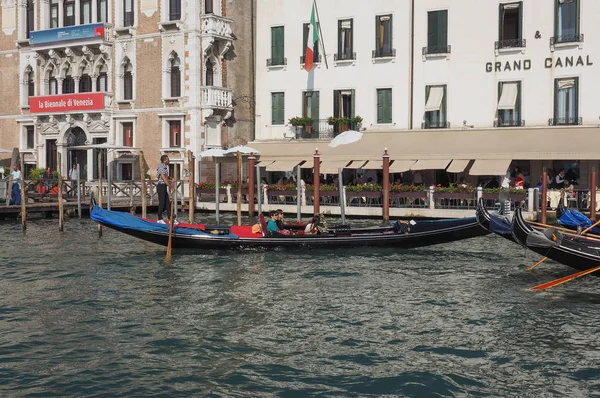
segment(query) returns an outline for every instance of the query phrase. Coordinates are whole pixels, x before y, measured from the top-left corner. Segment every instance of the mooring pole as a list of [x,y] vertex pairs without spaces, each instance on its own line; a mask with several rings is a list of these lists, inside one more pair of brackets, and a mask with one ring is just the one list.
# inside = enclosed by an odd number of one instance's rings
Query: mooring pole
[[174,212],[175,220],[178,220],[178,178],[177,180],[178,172],[178,164],[174,162],[174,181],[173,198]]
[[343,186],[343,170],[342,168],[338,168],[338,190],[339,200],[341,215],[341,220],[343,226],[345,223],[345,200]]
[[386,147],[384,153],[382,160],[383,160],[383,182],[382,187],[383,193],[382,197],[383,203],[383,219],[385,222],[389,222],[389,215],[390,211],[389,206],[389,155]]
[[21,200],[21,214],[22,230],[26,232],[26,203],[25,199],[24,168],[24,158],[23,154],[20,154],[20,175],[21,175],[19,183]]
[[237,220],[238,226],[241,226],[241,195],[242,173],[242,154],[238,150],[237,155],[237,210]]
[[57,195],[58,199],[59,221],[59,231],[63,232],[64,226],[64,218],[63,199],[62,190],[63,192],[62,182],[63,182],[62,178],[61,167],[60,168],[61,162],[61,154],[59,151],[57,154],[57,162],[59,166],[58,175],[58,191]]
[[141,196],[142,214],[142,218],[146,218],[147,214],[146,185],[146,180],[144,166],[144,158],[143,151],[139,150],[139,155],[140,179],[141,183]]
[[256,169],[256,181],[257,203],[257,213],[260,215],[262,212],[262,183],[260,169],[260,165],[257,164],[255,167]]
[[541,223],[546,225],[547,221],[547,175],[548,175],[545,167],[544,166],[542,177],[542,188],[541,199],[542,203],[541,212]]
[[107,210],[111,210],[112,188],[112,161],[108,162],[108,151],[106,155],[107,169]]
[[81,181],[80,174],[80,168],[78,163],[77,165],[77,176],[76,185],[77,193],[78,213],[78,217],[80,220],[82,211],[81,196],[81,192],[80,179]]
[[313,174],[313,188],[314,200],[313,207],[314,205],[314,210],[313,214],[319,214],[320,210],[320,154],[318,153],[318,149],[316,149],[313,159],[314,159]]
[[593,166],[591,174],[590,189],[590,218],[592,222],[596,222],[596,187],[597,177],[596,168],[594,167]]
[[189,223],[193,224],[195,220],[194,214],[195,210],[195,195],[196,191],[195,184],[195,159],[196,159],[191,150],[188,153],[188,165],[190,173],[189,174]]
[[296,165],[296,175],[297,197],[297,221],[300,222],[302,217],[301,212],[302,198],[301,177],[301,167],[300,165]]
[[[98,150],[98,156],[97,154],[98,162],[97,168],[98,172],[98,200],[97,202],[99,207],[102,208],[102,182],[103,156],[103,152],[102,150]],[[103,237],[102,236],[102,225],[98,223],[98,230],[99,238]],[[60,176],[60,171],[59,174]]]
[[250,217],[254,217],[255,205],[254,207],[255,189],[255,157],[253,153],[251,153],[248,159],[248,214]]
[[216,192],[215,203],[215,210],[216,224],[219,225],[219,217],[220,189],[220,172],[218,159],[217,161],[215,157],[215,188]]

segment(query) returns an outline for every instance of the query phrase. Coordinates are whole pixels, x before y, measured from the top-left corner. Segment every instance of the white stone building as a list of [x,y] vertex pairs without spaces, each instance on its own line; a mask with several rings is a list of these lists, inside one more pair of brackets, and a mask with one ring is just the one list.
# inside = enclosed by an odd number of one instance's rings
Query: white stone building
[[[256,66],[257,84],[256,141],[289,141],[289,155],[295,155],[294,143],[308,139],[326,138],[342,130],[323,121],[298,129],[290,125],[289,118],[316,115],[320,118],[361,115],[366,140],[362,149],[368,152],[369,142],[385,142],[397,159],[481,160],[503,159],[518,165],[530,175],[531,185],[535,185],[543,167],[557,171],[561,168],[572,168],[579,178],[580,187],[587,187],[589,168],[599,166],[600,153],[594,150],[600,143],[600,119],[600,91],[600,52],[597,45],[600,40],[600,2],[594,0],[458,1],[443,0],[317,1],[324,45],[329,66],[327,70],[321,48],[317,66],[310,74],[302,69],[300,59],[304,52],[303,27],[309,20],[313,1],[262,0],[258,5]],[[316,95],[310,91],[318,91],[319,107],[309,107],[306,97]],[[340,104],[346,94],[352,98],[348,113]],[[430,171],[427,182],[437,182],[436,174]],[[279,153],[285,146],[273,146]],[[377,158],[383,148],[376,147]]]

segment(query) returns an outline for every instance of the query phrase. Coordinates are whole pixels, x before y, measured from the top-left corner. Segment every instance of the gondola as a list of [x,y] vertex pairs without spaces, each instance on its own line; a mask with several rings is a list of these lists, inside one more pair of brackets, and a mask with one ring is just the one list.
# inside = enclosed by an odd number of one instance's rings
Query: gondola
[[[574,209],[565,208],[564,203],[563,205],[562,200],[557,207],[556,214],[558,221],[560,225],[573,230],[584,230],[593,225],[593,221],[580,212]],[[600,236],[600,227],[594,227],[589,232]]]
[[[347,225],[334,226],[318,234],[300,234],[286,235],[265,233],[267,225],[261,215],[260,233],[252,233],[252,226],[211,227],[201,224],[181,224],[173,226],[172,246],[176,248],[199,249],[270,249],[283,248],[287,249],[326,248],[337,249],[341,248],[366,247],[415,248],[465,239],[484,235],[489,232],[480,227],[475,218],[414,221],[407,223],[397,222],[385,227],[363,228],[353,228]],[[94,205],[90,215],[91,219],[107,227],[144,240],[166,246],[168,243],[169,225],[141,218],[128,213],[106,210]]]
[[553,228],[548,228],[541,231],[534,230],[523,218],[521,208],[516,208],[512,222],[512,232],[516,241],[532,251],[578,270],[583,271],[600,265],[600,247],[594,245],[595,242],[589,241],[581,237],[565,235]]
[[506,239],[514,242],[514,239],[512,235],[511,226],[509,222],[505,216],[495,213],[492,214],[488,212],[484,205],[483,199],[480,198],[477,204],[476,214],[476,218],[481,227]]

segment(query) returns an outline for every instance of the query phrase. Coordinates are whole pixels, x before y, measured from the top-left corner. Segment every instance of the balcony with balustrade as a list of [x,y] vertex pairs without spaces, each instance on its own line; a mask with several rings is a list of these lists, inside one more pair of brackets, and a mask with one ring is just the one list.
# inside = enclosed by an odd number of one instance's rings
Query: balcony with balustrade
[[232,26],[233,20],[214,14],[206,14],[201,16],[202,30],[202,45],[204,54],[207,55],[209,50],[216,44],[221,55],[222,56],[233,46],[233,35]]
[[202,102],[202,109],[222,110],[229,111],[233,110],[232,89],[220,87],[210,86],[201,86]]

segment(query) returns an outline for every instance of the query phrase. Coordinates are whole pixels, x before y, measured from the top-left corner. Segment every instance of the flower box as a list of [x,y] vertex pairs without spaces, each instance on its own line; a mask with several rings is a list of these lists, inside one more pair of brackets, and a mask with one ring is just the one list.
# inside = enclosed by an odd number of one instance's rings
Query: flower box
[[382,196],[382,192],[380,191],[347,191],[345,196],[349,198],[354,197],[362,197],[377,198],[381,198]]
[[[197,188],[196,191],[197,194],[215,194],[215,190],[214,188],[212,189]],[[222,188],[220,189],[219,190],[219,194],[226,194],[227,192],[227,190],[223,188]]]
[[463,199],[467,200],[471,199],[475,199],[476,197],[474,193],[455,193],[441,192],[439,193],[434,193],[434,198],[437,199]]
[[390,198],[426,198],[427,196],[427,192],[423,191],[418,191],[420,192],[390,192]]
[[270,196],[295,196],[297,195],[297,191],[295,190],[267,190],[267,195]]

